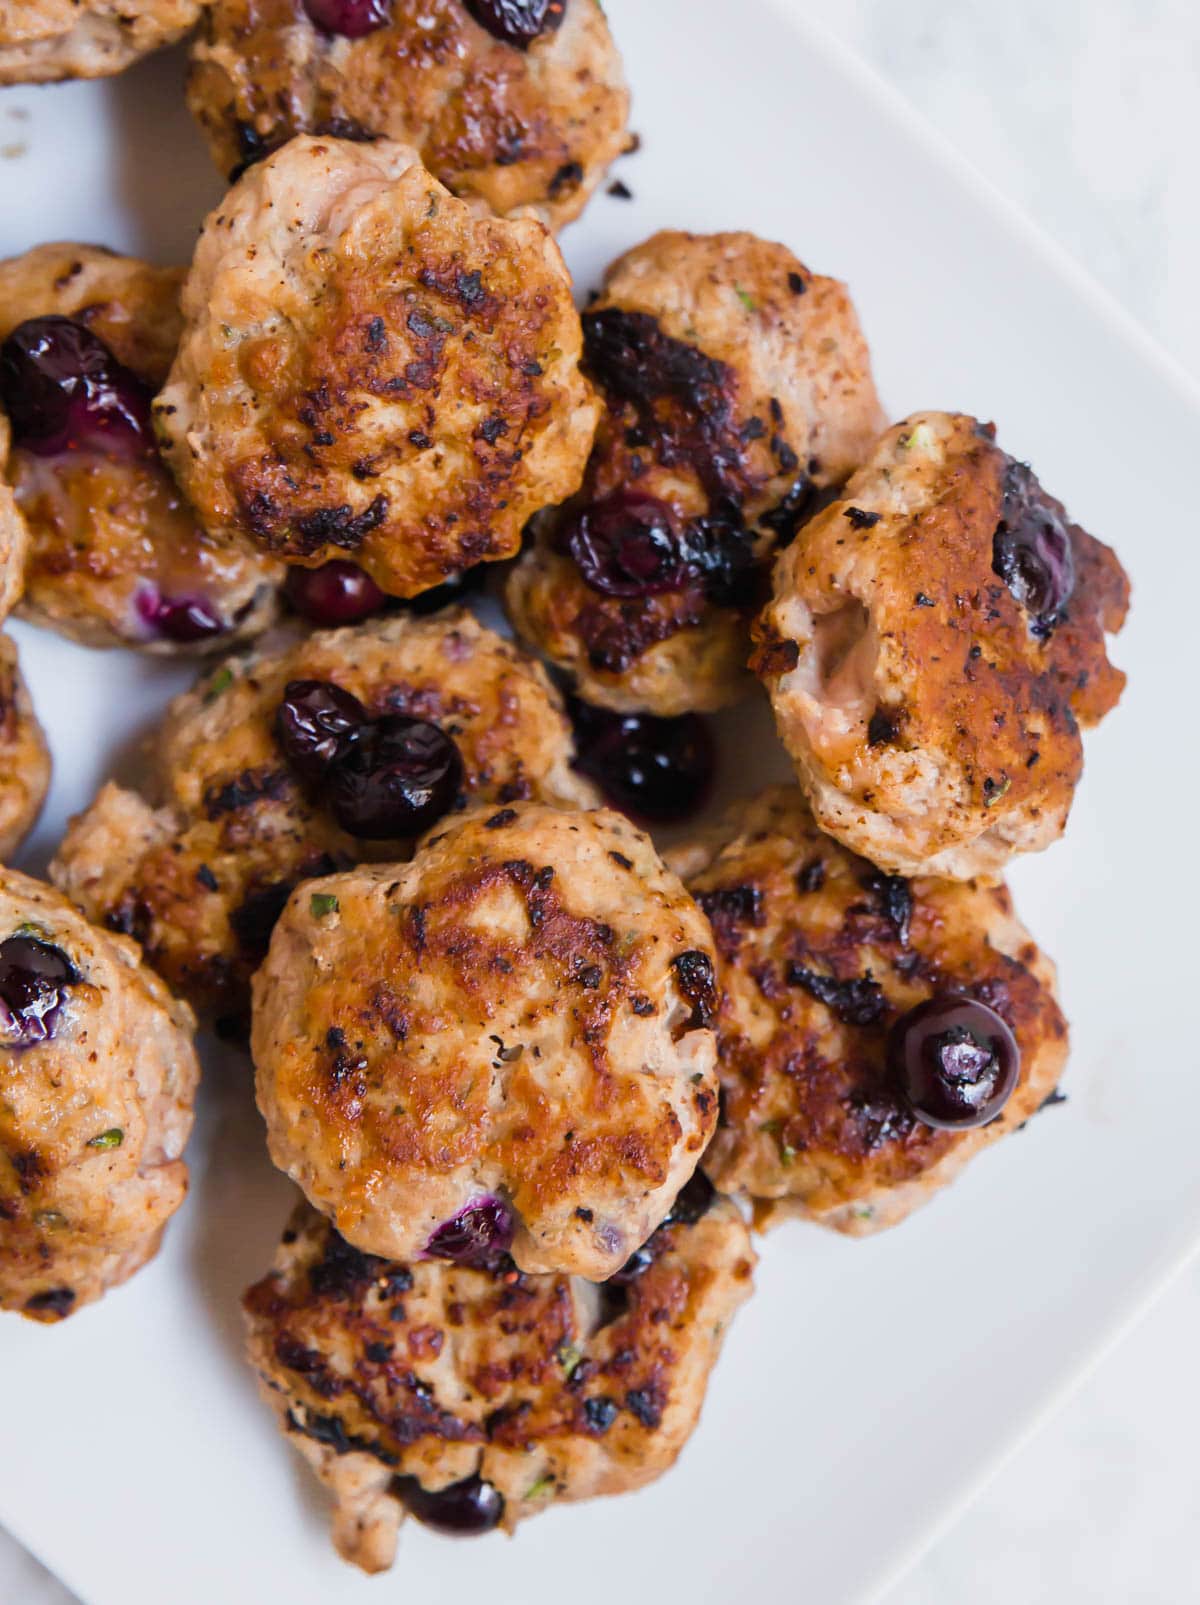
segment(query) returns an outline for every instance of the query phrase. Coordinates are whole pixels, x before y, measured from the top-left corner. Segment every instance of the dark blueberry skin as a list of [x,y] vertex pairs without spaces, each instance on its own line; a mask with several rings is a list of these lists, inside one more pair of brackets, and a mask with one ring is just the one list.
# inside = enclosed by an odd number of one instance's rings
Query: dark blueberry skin
[[303,0],[305,10],[312,21],[322,31],[332,35],[355,39],[363,37],[389,23],[391,19],[391,0]]
[[566,0],[464,0],[465,7],[472,17],[495,38],[520,49],[526,49],[535,40],[544,34],[559,29],[565,13]]
[[65,954],[57,947],[30,935],[15,935],[0,943],[0,1047],[25,1048],[53,1039],[68,988],[78,983],[80,976]]
[[22,322],[0,346],[0,398],[11,422],[14,444],[39,455],[55,455],[71,450],[91,450],[121,457],[153,454],[149,389],[115,358],[105,343],[80,323],[58,316],[46,316]]
[[1033,634],[1045,638],[1061,618],[1074,589],[1076,576],[1071,536],[1060,515],[1047,501],[1035,476],[1027,466],[1013,461],[1006,472],[1000,522],[993,540],[993,571],[1002,578],[1016,601],[1028,613]]
[[938,994],[904,1015],[893,1026],[887,1043],[890,1069],[914,1114],[925,1124],[939,1129],[962,1130],[987,1124],[999,1115],[1018,1085],[1021,1055],[1013,1032],[997,1012],[981,1002],[957,993]]
[[752,537],[737,516],[697,518],[679,529],[670,507],[659,499],[628,490],[620,490],[574,514],[561,532],[557,544],[575,561],[586,584],[600,594],[629,599],[677,592],[692,584],[700,584],[711,601],[723,606],[748,606],[766,599],[759,595],[766,568],[755,563]]
[[698,1169],[678,1194],[664,1224],[694,1225],[707,1214],[716,1198],[715,1188],[706,1175]]
[[164,597],[154,586],[146,586],[137,596],[136,605],[139,616],[159,638],[181,644],[194,644],[225,633],[228,627],[208,602],[200,598]]
[[574,767],[597,783],[612,804],[636,818],[653,823],[669,823],[688,819],[702,808],[710,791],[716,765],[715,748],[707,723],[700,715],[690,714],[675,718],[660,718],[646,714],[621,714],[588,706],[576,700],[571,707],[578,752]]
[[479,1269],[495,1269],[508,1252],[514,1235],[514,1221],[511,1209],[503,1200],[490,1196],[473,1202],[436,1230],[427,1243],[425,1252],[428,1257],[443,1259],[461,1265]]
[[349,748],[334,761],[324,779],[325,796],[339,824],[349,833],[369,841],[418,836],[454,807],[463,778],[463,762],[455,744],[437,725],[395,714],[364,726]]
[[448,1536],[481,1536],[494,1530],[503,1518],[505,1499],[494,1486],[474,1475],[437,1492],[426,1491],[414,1477],[394,1478],[393,1487],[411,1514],[424,1525]]
[[[716,1199],[716,1189],[703,1172],[696,1171],[677,1197],[659,1230],[674,1225],[694,1226],[709,1210]],[[613,1274],[604,1285],[624,1287],[636,1280],[654,1263],[663,1242],[656,1232],[650,1239],[632,1254],[619,1271]]]
[[480,564],[448,578],[443,583],[408,600],[403,604],[407,610],[420,616],[425,616],[439,611],[448,606],[462,603],[467,597],[483,588],[486,576],[486,565]]
[[333,763],[346,753],[368,723],[367,710],[354,695],[331,683],[313,679],[288,683],[276,716],[276,734],[288,763],[302,778],[311,783],[320,783]]
[[336,560],[314,569],[290,566],[283,590],[289,603],[298,614],[321,627],[335,627],[354,624],[381,612],[388,603],[387,596],[360,567],[348,561]]
[[682,548],[689,573],[700,581],[709,600],[720,606],[761,608],[769,598],[770,565],[756,561],[753,538],[738,516],[709,516],[692,521],[683,533]]
[[685,561],[670,508],[659,499],[629,491],[618,491],[578,512],[564,531],[560,542],[575,562],[587,586],[602,594],[626,599],[679,591],[694,573]]

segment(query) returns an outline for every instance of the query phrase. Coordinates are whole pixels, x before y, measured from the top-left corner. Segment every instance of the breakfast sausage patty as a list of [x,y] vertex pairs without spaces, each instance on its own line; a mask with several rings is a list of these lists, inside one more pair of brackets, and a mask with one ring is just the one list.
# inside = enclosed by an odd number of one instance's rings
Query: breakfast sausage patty
[[199,1071],[192,1043],[194,1022],[187,1006],[176,1003],[157,978],[142,966],[135,944],[92,927],[58,892],[11,870],[0,870],[0,1306],[46,1322],[58,1321],[130,1276],[157,1251],[164,1226],[185,1196],[188,1175],[181,1155],[192,1124],[192,1103]]
[[[718,1186],[857,1235],[894,1224],[952,1178],[976,1151],[1022,1124],[1052,1094],[1066,1058],[1068,1029],[1056,1001],[1054,969],[1014,916],[1005,888],[884,874],[819,832],[798,789],[777,787],[736,806],[719,826],[673,856],[711,922],[718,953],[720,1000],[716,1021],[722,1100],[721,1124],[703,1163]],[[975,1044],[1012,1031],[1020,1075],[1000,1113],[987,1124],[960,1124],[989,1113],[971,1102],[993,1070]],[[906,1086],[896,1062],[896,1047],[923,1041],[941,1058],[942,1085]],[[957,1096],[971,1107],[941,1108]],[[944,1008],[928,1024],[933,998]],[[951,1123],[930,1126],[926,1114]]]
[[0,85],[107,76],[119,72],[144,55],[182,37],[197,19],[201,0],[0,0]]
[[[199,120],[222,172],[232,174],[300,132],[384,136],[416,148],[429,171],[454,194],[481,202],[499,216],[530,207],[555,229],[578,215],[626,139],[628,100],[620,60],[598,0],[513,5],[510,0],[397,0],[370,8],[340,0],[214,0],[193,45],[187,104]],[[526,12],[531,24],[524,37],[507,37],[494,25],[500,13]]]
[[748,691],[749,620],[766,595],[766,562],[822,488],[842,482],[864,457],[883,423],[858,320],[844,285],[812,273],[786,248],[743,232],[702,236],[669,231],[656,235],[611,265],[601,295],[584,315],[585,367],[606,403],[583,490],[561,514],[541,520],[537,542],[512,573],[507,600],[517,630],[575,676],[582,698],[610,708],[667,715],[718,708]]
[[515,1525],[557,1503],[631,1491],[654,1480],[672,1465],[697,1424],[711,1370],[733,1314],[750,1295],[755,1257],[743,1219],[729,1201],[713,1199],[698,1177],[632,1266],[601,1288],[562,1275],[526,1276],[504,1255],[481,1269],[428,1259],[399,1264],[365,1256],[349,1246],[326,1219],[301,1205],[285,1233],[272,1271],[245,1295],[250,1357],[282,1428],[333,1494],[333,1540],[343,1557],[372,1573],[386,1569],[393,1560],[399,1523],[409,1513],[443,1531],[478,1533]]
[[699,1162],[716,1122],[712,946],[705,920],[643,833],[611,811],[563,812],[537,803],[474,812],[424,841],[410,865],[376,865],[311,883],[294,894],[274,931],[268,957],[254,979],[252,1048],[272,1159],[363,1250],[405,1260],[465,1234],[481,1233],[510,1251],[521,1270],[605,1278],[649,1236]]
[[159,268],[91,245],[47,244],[0,263],[0,400],[12,423],[12,450],[5,425],[0,461],[27,532],[22,616],[90,646],[128,646],[161,655],[218,649],[259,632],[273,619],[281,565],[242,542],[222,547],[200,531],[157,453],[150,424],[150,399],[170,368],[179,339],[181,270]]
[[9,636],[0,633],[0,864],[12,858],[35,823],[47,793],[51,772],[51,758],[43,731],[35,715],[19,664],[16,645]]
[[154,408],[166,455],[206,530],[222,539],[250,538],[262,550],[308,566],[350,556],[388,593],[409,597],[476,563],[514,555],[527,518],[572,493],[580,482],[595,427],[597,405],[578,369],[581,335],[567,271],[556,244],[540,223],[483,217],[433,179],[410,148],[383,140],[371,145],[301,136],[247,172],[205,223],[183,294],[184,333],[171,374]]
[[1013,853],[1042,849],[1061,836],[1082,767],[1081,727],[1095,724],[1118,702],[1125,677],[1107,661],[1105,635],[1121,628],[1128,606],[1129,584],[1113,552],[1074,524],[1030,472],[995,445],[992,429],[962,415],[926,412],[889,430],[838,500],[807,524],[775,564],[774,597],[759,620],[756,666],[771,695],[779,729],[820,826],[888,871],[969,877],[999,874]]
[[[457,608],[425,620],[398,613],[358,627],[315,634],[295,644],[224,662],[172,704],[153,742],[153,782],[148,798],[109,783],[70,828],[52,867],[51,876],[96,920],[136,936],[153,966],[199,1009],[237,1019],[247,1014],[249,977],[265,954],[273,924],[295,884],[371,857],[406,857],[411,841],[363,839],[339,824],[312,764],[302,738],[308,733],[319,748],[322,717],[332,717],[347,694],[366,720],[414,720],[445,733],[462,763],[447,805],[502,804],[537,797],[568,807],[593,805],[597,793],[571,769],[572,736],[559,699],[538,663]],[[291,710],[289,746],[281,738],[281,708]],[[361,753],[374,754],[380,743],[359,743]],[[362,732],[372,737],[380,725],[367,723]]]

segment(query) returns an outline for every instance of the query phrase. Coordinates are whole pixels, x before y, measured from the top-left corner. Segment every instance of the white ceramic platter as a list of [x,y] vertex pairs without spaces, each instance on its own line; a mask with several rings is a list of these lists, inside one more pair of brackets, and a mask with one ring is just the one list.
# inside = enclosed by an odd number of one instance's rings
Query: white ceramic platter
[[[0,1321],[0,1518],[91,1605],[213,1605],[214,1601],[332,1605],[395,1596],[423,1604],[609,1605],[615,1599],[856,1601],[891,1575],[1188,1252],[1200,1226],[1200,1174],[1195,1161],[1197,871],[1188,842],[1198,788],[1196,713],[1183,659],[1200,591],[1200,553],[1190,472],[1200,448],[1200,398],[1110,302],[957,164],[866,71],[801,26],[783,0],[607,0],[634,86],[643,151],[620,168],[637,199],[600,198],[564,243],[583,290],[610,257],[659,226],[746,227],[785,240],[816,269],[849,279],[872,343],[883,394],[893,415],[924,407],[962,408],[997,420],[1006,449],[1029,458],[1078,519],[1118,546],[1135,579],[1135,612],[1116,655],[1132,676],[1125,704],[1090,741],[1087,775],[1067,841],[1015,875],[1020,909],[1059,964],[1075,1041],[1066,1104],[983,1158],[955,1188],[894,1234],[860,1244],[795,1225],[765,1243],[757,1296],[735,1324],[698,1434],[674,1474],[636,1497],[550,1512],[516,1538],[455,1545],[410,1525],[392,1579],[369,1583],[333,1558],[321,1496],[270,1422],[242,1360],[238,1294],[267,1264],[288,1206],[288,1187],[268,1169],[243,1064],[212,1064],[193,1148],[194,1192],[157,1263],[124,1290],[58,1328]],[[182,260],[218,185],[181,103],[182,56],[173,52],[108,83],[0,93],[0,253],[70,236]],[[35,865],[185,675],[17,629],[58,764],[54,792],[29,860]],[[778,770],[766,726],[727,725],[727,774],[750,788]]]

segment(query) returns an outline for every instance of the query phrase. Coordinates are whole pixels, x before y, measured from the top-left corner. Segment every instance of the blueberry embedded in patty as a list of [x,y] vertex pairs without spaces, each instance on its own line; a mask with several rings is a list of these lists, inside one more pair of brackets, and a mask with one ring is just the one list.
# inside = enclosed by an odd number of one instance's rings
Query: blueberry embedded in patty
[[956,1130],[984,1125],[998,1116],[1015,1090],[1020,1076],[1020,1051],[1011,1030],[995,1009],[964,995],[943,992],[914,1008],[896,1022],[889,1036],[888,1052],[891,1069],[913,1112],[928,1126]]
[[351,834],[370,841],[417,836],[429,828],[453,808],[463,779],[463,762],[454,741],[435,724],[395,714],[365,725],[349,746],[333,762],[324,779],[325,796],[340,826]]
[[94,450],[108,454],[135,455],[154,452],[149,389],[113,355],[107,345],[83,325],[63,316],[52,315],[25,320],[0,344],[0,398],[12,425],[14,444],[42,456],[54,455],[73,449]]
[[0,943],[0,1047],[27,1048],[54,1038],[68,989],[80,981],[79,973],[60,948],[32,935],[17,934]]

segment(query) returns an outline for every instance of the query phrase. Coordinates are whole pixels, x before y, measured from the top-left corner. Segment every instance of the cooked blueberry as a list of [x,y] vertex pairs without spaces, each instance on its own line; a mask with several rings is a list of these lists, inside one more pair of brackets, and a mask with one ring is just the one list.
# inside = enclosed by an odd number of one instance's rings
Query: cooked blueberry
[[1056,509],[1050,504],[1028,465],[1012,462],[1006,472],[1000,520],[993,540],[993,571],[1003,580],[1019,605],[1029,614],[1033,633],[1044,636],[1052,632],[1072,594],[1075,583],[1075,565],[1070,533]]
[[[618,1288],[626,1287],[645,1273],[654,1262],[657,1256],[657,1249],[653,1236],[629,1257],[619,1271],[615,1272],[603,1285],[606,1288],[610,1286]],[[616,1313],[624,1313],[623,1307]]]
[[391,0],[303,0],[305,10],[315,25],[326,33],[354,39],[362,37],[388,24],[391,18]]
[[714,1186],[702,1171],[697,1170],[678,1195],[664,1223],[675,1223],[693,1226],[708,1212],[715,1200],[716,1194]]
[[437,1229],[426,1244],[425,1255],[480,1269],[494,1269],[501,1258],[507,1254],[512,1242],[514,1227],[512,1211],[503,1200],[490,1196],[472,1202],[450,1220]]
[[613,1398],[602,1395],[585,1398],[584,1405],[585,1418],[589,1428],[598,1433],[604,1433],[611,1427],[619,1412],[619,1407]]
[[985,1125],[999,1114],[1016,1088],[1020,1071],[1020,1051],[1011,1029],[997,1012],[981,1002],[957,993],[937,994],[897,1020],[889,1036],[888,1052],[891,1071],[915,1115],[928,1126],[950,1129],[962,1129]]
[[714,516],[697,519],[688,524],[682,538],[682,551],[690,574],[701,582],[709,600],[721,606],[736,607],[763,606],[768,599],[770,566],[756,560],[753,537],[739,518]]
[[675,718],[661,718],[646,714],[622,714],[595,708],[577,701],[570,707],[577,743],[576,767],[596,782],[613,805],[638,818],[658,823],[684,820],[699,810],[707,799],[715,769],[715,748],[707,723],[700,715],[690,714]]
[[295,885],[293,880],[268,884],[249,892],[238,906],[229,914],[229,924],[242,952],[256,960],[264,959],[270,946],[271,936]]
[[0,1046],[24,1048],[53,1039],[68,988],[78,983],[81,977],[65,954],[57,947],[31,935],[15,935],[0,943]]
[[562,23],[565,11],[565,0],[463,0],[466,8],[473,18],[494,37],[523,50],[543,34],[557,29]]
[[864,1027],[877,1023],[886,1012],[886,999],[881,987],[869,975],[841,980],[809,969],[794,960],[787,967],[786,978],[789,985],[800,986],[828,1008],[845,1024]]
[[661,397],[673,398],[701,419],[720,424],[728,414],[729,404],[724,392],[729,378],[729,368],[694,346],[667,335],[653,315],[616,308],[605,308],[584,314],[583,323],[586,362],[593,375],[613,394],[642,405]]
[[224,633],[228,627],[209,603],[199,598],[163,596],[155,586],[146,586],[137,594],[136,605],[140,618],[159,637],[181,644],[192,644]]
[[338,756],[325,776],[326,797],[340,825],[352,835],[371,840],[416,836],[431,826],[454,806],[463,778],[463,762],[454,741],[435,724],[395,714],[365,726],[350,746]]
[[38,1319],[45,1319],[55,1321],[63,1319],[71,1313],[76,1300],[76,1292],[70,1287],[57,1287],[40,1292],[27,1299],[24,1308],[31,1315]]
[[679,991],[693,1007],[688,1026],[693,1029],[708,1028],[712,1023],[716,1008],[716,983],[714,966],[707,954],[697,950],[690,950],[679,955],[671,961]]
[[332,683],[315,680],[289,681],[276,715],[276,733],[284,754],[292,768],[304,779],[314,782],[320,781],[334,761],[345,754],[367,724],[367,712],[357,697]]
[[12,425],[14,443],[40,455],[54,455],[71,449],[130,455],[153,451],[149,389],[115,358],[103,341],[81,324],[57,315],[30,319],[15,328],[0,347],[0,398]]
[[290,605],[305,618],[319,626],[332,627],[356,623],[379,612],[387,602],[388,598],[363,570],[351,562],[336,560],[313,569],[290,566],[283,589]]
[[435,1492],[425,1490],[414,1477],[397,1477],[392,1485],[410,1513],[423,1524],[449,1536],[478,1536],[493,1531],[503,1519],[505,1500],[496,1488],[475,1474],[468,1478]]
[[437,612],[448,606],[463,602],[469,595],[482,589],[486,576],[486,565],[480,564],[449,577],[441,584],[412,598],[405,604],[408,611],[423,616]]
[[670,508],[658,499],[631,491],[618,491],[572,516],[560,541],[575,562],[588,586],[603,594],[629,599],[679,590],[692,575],[683,557]]

